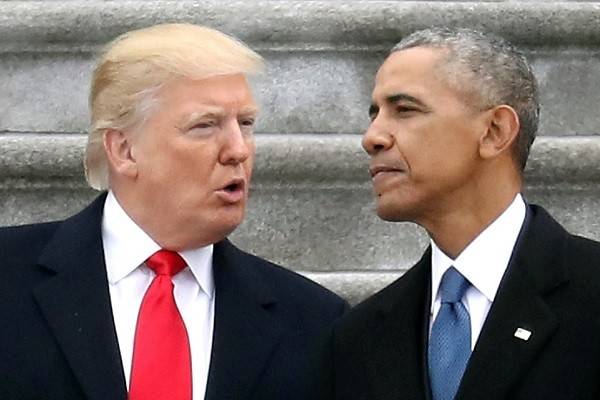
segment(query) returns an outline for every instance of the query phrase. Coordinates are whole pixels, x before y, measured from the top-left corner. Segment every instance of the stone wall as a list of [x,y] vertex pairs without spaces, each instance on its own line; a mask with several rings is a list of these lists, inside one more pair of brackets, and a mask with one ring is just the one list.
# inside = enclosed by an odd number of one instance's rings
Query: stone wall
[[208,25],[239,37],[266,57],[268,71],[254,83],[262,108],[257,137],[257,160],[248,218],[231,239],[243,248],[304,273],[356,302],[401,274],[417,259],[428,242],[422,231],[413,225],[381,222],[374,214],[366,157],[360,146],[360,135],[368,124],[367,111],[375,72],[389,48],[403,36],[416,29],[436,25],[466,26],[493,31],[506,37],[526,50],[540,82],[542,103],[540,136],[534,145],[526,176],[528,200],[544,205],[572,231],[600,240],[600,119],[595,115],[600,99],[600,4],[595,2],[519,2],[289,1],[136,1],[108,2],[92,1],[0,2],[0,225],[11,225],[65,217],[81,208],[97,194],[85,186],[81,162],[88,117],[86,99],[94,56],[100,45],[124,31],[160,22],[185,21]]

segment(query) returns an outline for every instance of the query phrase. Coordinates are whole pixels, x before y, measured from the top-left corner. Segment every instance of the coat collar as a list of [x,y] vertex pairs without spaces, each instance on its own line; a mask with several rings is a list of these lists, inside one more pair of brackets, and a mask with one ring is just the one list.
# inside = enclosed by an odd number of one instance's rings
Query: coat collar
[[214,335],[209,376],[206,395],[206,400],[231,399],[245,399],[251,396],[258,379],[268,362],[269,357],[279,342],[283,330],[274,315],[277,299],[264,283],[264,278],[253,265],[258,259],[239,250],[228,241],[225,240],[215,245],[213,261],[216,293]]
[[53,276],[34,289],[34,296],[46,320],[85,394],[88,400],[126,399],[126,387],[112,313],[102,245],[101,228],[102,211],[106,194],[100,196],[84,210],[60,224],[57,230],[39,258],[39,266],[54,272]]
[[372,393],[369,398],[380,400],[405,399],[424,400],[428,398],[428,380],[426,372],[426,340],[429,320],[430,296],[426,296],[430,289],[431,249],[428,249],[420,261],[395,282],[378,295],[375,319],[375,324],[363,336],[363,356]]
[[[528,206],[527,215],[506,272],[482,330],[462,381],[456,400],[498,400],[508,398],[511,390],[529,367],[554,333],[558,325],[556,317],[546,301],[547,296],[568,282],[568,261],[565,257],[569,234],[539,206]],[[401,278],[377,295],[375,323],[363,336],[363,354],[373,399],[381,400],[398,398],[424,400],[429,398],[429,389],[426,356],[429,326],[431,278],[430,250],[427,250],[419,262]],[[518,327],[533,332],[528,341],[513,336]]]
[[[61,223],[39,259],[40,266],[53,272],[53,276],[34,289],[34,296],[55,337],[85,394],[88,400],[126,399],[127,391],[112,313],[102,244],[101,223],[105,193],[81,212]],[[250,394],[270,355],[280,340],[282,329],[272,314],[277,299],[264,283],[264,278],[252,265],[257,259],[239,250],[228,241],[215,243],[213,262],[216,295],[214,335],[206,399],[242,398],[239,393]]]
[[[555,332],[558,326],[557,318],[547,302],[547,297],[568,281],[568,274],[566,257],[569,234],[540,207],[530,205],[525,223],[516,245],[510,262],[499,288],[498,293],[485,322],[461,383],[456,399],[504,399],[510,397],[510,391],[532,365],[536,357]],[[531,337],[525,340],[515,337],[515,331],[520,328],[531,332]]]

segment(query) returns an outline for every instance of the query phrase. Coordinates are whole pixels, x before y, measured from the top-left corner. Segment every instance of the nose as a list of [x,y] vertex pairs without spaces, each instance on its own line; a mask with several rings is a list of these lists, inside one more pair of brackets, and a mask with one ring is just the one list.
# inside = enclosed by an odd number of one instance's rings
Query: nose
[[393,136],[389,131],[389,127],[380,120],[382,116],[377,116],[372,122],[364,134],[361,143],[363,148],[368,154],[372,156],[382,151],[389,149],[393,144]]
[[233,119],[227,122],[226,129],[223,130],[223,141],[222,150],[220,154],[220,162],[223,164],[240,164],[247,160],[253,152],[253,141],[252,134],[244,133],[237,119]]

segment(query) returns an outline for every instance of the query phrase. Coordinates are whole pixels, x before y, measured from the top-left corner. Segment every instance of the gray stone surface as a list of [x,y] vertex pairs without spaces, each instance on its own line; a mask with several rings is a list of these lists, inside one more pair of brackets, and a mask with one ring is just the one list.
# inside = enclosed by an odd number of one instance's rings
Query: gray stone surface
[[[314,135],[305,134],[291,135],[256,134],[257,153],[253,184],[255,188],[269,187],[274,188],[301,187],[322,189],[369,189],[368,158],[360,146],[361,136],[348,134]],[[52,181],[52,186],[85,187],[83,176],[82,160],[86,136],[79,134],[0,133],[0,187],[10,187],[14,179],[24,179],[29,186],[45,185]],[[595,136],[577,137],[541,137],[536,139],[526,168],[526,180],[529,187],[597,188],[600,181],[600,137]]]
[[353,272],[331,273],[308,273],[300,271],[303,275],[327,287],[346,299],[353,305],[358,303],[389,284],[402,275],[402,272]]
[[[334,197],[327,191],[307,190],[301,191],[291,188],[276,195],[271,192],[258,189],[253,192],[247,221],[232,235],[232,240],[243,248],[300,272],[332,289],[354,304],[388,284],[419,259],[428,242],[423,232],[412,224],[399,224],[385,223],[375,218],[369,189],[339,193]],[[97,193],[80,187],[70,188],[66,185],[62,187],[40,188],[0,189],[0,220],[2,225],[21,223],[25,221],[43,221],[69,215],[85,206]],[[530,191],[528,199],[544,205],[571,231],[600,240],[600,197],[597,189],[578,190],[560,189]],[[337,202],[334,207],[327,207],[328,201]]]
[[600,134],[600,119],[595,115],[594,104],[600,104],[600,54],[599,49],[573,49],[571,50],[563,50],[559,53],[546,50],[533,51],[528,54],[540,85],[540,133],[544,135],[581,135]]
[[85,132],[89,123],[87,96],[89,90],[92,65],[91,55],[72,53],[0,53],[0,87],[2,91],[0,95],[0,131],[23,132],[31,131],[46,132]]
[[[337,52],[280,52],[266,51],[265,55],[268,65],[267,73],[255,81],[256,94],[263,108],[257,130],[268,133],[355,133],[363,131],[368,124],[367,112],[375,72],[384,57],[384,53],[343,51]],[[88,126],[87,95],[92,65],[92,56],[87,53],[0,53],[0,131],[85,132]],[[553,135],[600,134],[600,119],[591,114],[594,104],[600,104],[600,52],[571,49],[558,51],[530,51],[530,57],[540,82],[541,92],[541,135]]]
[[268,63],[267,73],[256,82],[257,95],[264,109],[257,129],[267,133],[359,133],[368,125],[367,112],[374,74],[389,48],[403,35],[420,27],[442,24],[473,26],[500,33],[523,45],[532,62],[541,86],[541,133],[547,135],[591,135],[600,133],[600,120],[590,115],[590,104],[600,104],[600,5],[589,3],[475,3],[383,1],[377,2],[294,1],[222,2],[50,2],[41,7],[39,2],[0,2],[0,131],[84,132],[88,126],[87,95],[95,48],[125,30],[162,21],[193,21],[214,26],[241,37],[263,53]]
[[205,24],[233,33],[252,44],[260,47],[341,48],[371,48],[375,45],[388,47],[400,36],[423,27],[439,25],[456,25],[477,27],[503,34],[516,43],[539,45],[597,45],[600,34],[599,16],[600,5],[595,3],[556,2],[452,2],[357,1],[165,1],[157,2],[135,1],[111,2],[50,2],[41,7],[39,2],[0,2],[0,34],[3,49],[21,51],[25,49],[59,49],[95,46],[126,30],[159,22],[172,21],[191,21]]
[[411,224],[399,224],[383,222],[375,215],[373,201],[370,188],[306,188],[290,186],[287,190],[266,188],[261,188],[252,193],[248,218],[233,236],[234,241],[244,248],[295,269],[310,271],[381,270],[402,270],[413,264],[427,244],[427,239],[421,229]]
[[540,137],[534,142],[526,169],[526,182],[529,187],[538,188],[542,187],[549,188],[585,188],[600,189],[600,142],[598,137],[589,136],[587,137]]
[[[257,135],[257,163],[247,219],[233,235],[233,240],[242,247],[294,269],[308,272],[331,271],[403,271],[417,260],[428,241],[422,230],[411,224],[385,223],[375,216],[367,168],[367,159],[360,147],[360,136],[354,135]],[[31,135],[0,135],[0,224],[14,224],[60,218],[75,212],[95,195],[85,184],[82,178],[81,158],[85,137],[81,135]],[[527,197],[532,201],[544,205],[573,232],[600,239],[600,137],[552,137],[539,139],[534,146],[527,174]]]
[[541,138],[535,143],[526,176],[526,198],[545,206],[571,231],[600,240],[600,119],[593,113],[600,100],[600,2],[490,1],[447,2],[350,0],[346,1],[107,1],[93,0],[26,2],[0,1],[0,225],[10,225],[64,218],[85,206],[97,194],[85,185],[81,163],[87,125],[87,93],[94,54],[101,44],[130,29],[167,21],[189,21],[209,25],[240,37],[263,54],[267,62],[267,73],[255,80],[256,94],[263,108],[257,135],[257,161],[247,219],[231,238],[243,248],[306,274],[356,303],[398,277],[419,258],[429,241],[422,230],[411,224],[386,223],[376,218],[367,169],[367,158],[360,146],[360,134],[368,125],[367,112],[374,74],[389,48],[404,35],[416,29],[436,25],[469,26],[499,33],[524,48],[541,83]]
[[[256,134],[257,156],[254,178],[254,186],[285,187],[289,186],[327,188],[339,187],[352,189],[356,185],[361,188],[368,188],[367,157],[360,145],[361,135],[310,135],[306,134],[290,135]],[[56,178],[70,187],[74,185],[85,186],[83,178],[82,159],[86,139],[85,135],[75,134],[5,133],[0,135],[0,186],[13,185],[11,179],[24,178],[30,186]],[[593,136],[580,137],[541,137],[536,139],[526,170],[526,177],[529,187],[542,186],[595,187],[600,180],[600,138]],[[55,187],[64,185],[56,182]]]
[[[0,187],[7,188],[24,185],[25,187],[41,185],[43,187],[50,185],[59,187],[64,185],[69,186],[76,184],[81,187],[83,183],[83,169],[82,162],[86,139],[85,135],[45,134],[19,134],[14,133],[0,135]],[[23,180],[22,184],[17,185],[16,180]]]
[[420,27],[442,24],[474,26],[500,33],[523,45],[532,62],[541,87],[541,135],[591,135],[600,133],[600,119],[590,116],[591,105],[600,103],[600,5],[592,3],[475,3],[379,1],[340,1],[174,2],[111,2],[91,1],[87,2],[40,2],[1,2],[0,10],[0,131],[84,132],[88,126],[87,95],[95,48],[125,30],[162,21],[192,21],[208,24],[239,36],[263,53],[268,63],[267,73],[256,81],[257,96],[264,107],[258,130],[268,133],[354,133],[363,131],[368,124],[367,111],[374,74],[389,48],[403,35]]
[[71,188],[67,187],[42,187],[26,188],[25,185],[14,185],[18,187],[0,188],[0,226],[9,225],[20,225],[24,223],[37,222],[44,222],[63,218],[72,214],[83,208],[97,194],[90,190],[85,190],[80,187]]
[[[544,3],[549,1],[547,0],[463,0],[460,2],[472,2],[476,3],[497,2],[540,2]],[[115,1],[113,0],[37,0],[43,2],[59,1],[60,2],[100,2]],[[393,1],[403,1],[444,2],[454,2],[451,0],[390,0]],[[597,0],[563,0],[563,2],[587,2],[591,3],[598,2]],[[359,1],[363,2],[368,1],[382,1],[380,0],[344,0],[347,2]],[[11,2],[16,0],[0,0],[0,2]],[[337,2],[340,0],[321,0],[324,1]],[[281,1],[288,1],[286,0],[271,0],[272,2]],[[246,0],[250,3],[254,2],[256,0]],[[161,0],[145,0],[148,1],[163,1]],[[315,1],[313,0],[297,0],[300,1]],[[229,0],[223,0],[223,2],[227,2]]]

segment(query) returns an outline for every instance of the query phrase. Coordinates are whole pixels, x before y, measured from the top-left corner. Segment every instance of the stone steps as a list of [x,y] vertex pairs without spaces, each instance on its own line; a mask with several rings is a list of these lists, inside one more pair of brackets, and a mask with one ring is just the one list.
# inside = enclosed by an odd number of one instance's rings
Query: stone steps
[[508,1],[501,2],[405,1],[341,1],[337,0],[325,1],[224,1],[220,0],[184,1],[51,1],[0,1],[0,35],[3,39],[2,49],[25,50],[50,49],[55,50],[88,49],[104,43],[123,31],[160,22],[186,21],[208,25],[234,34],[258,49],[290,48],[316,50],[327,48],[335,50],[346,49],[365,49],[372,52],[374,46],[386,50],[401,36],[424,27],[440,25],[456,25],[477,27],[496,32],[521,45],[597,45],[600,34],[600,28],[596,23],[600,6],[598,2]]
[[[343,187],[351,189],[355,187],[370,188],[368,170],[368,157],[361,147],[361,136],[357,134],[335,134],[327,135],[311,134],[279,135],[258,133],[255,140],[257,151],[253,183],[254,187],[312,187],[320,189]],[[0,188],[9,189],[18,178],[42,187],[54,178],[58,178],[56,186],[87,188],[83,174],[82,160],[86,139],[84,134],[29,133],[0,133]],[[554,186],[595,188],[600,179],[600,136],[540,136],[534,143],[525,173],[528,186],[537,188]]]
[[381,1],[341,1],[173,2],[105,2],[99,1],[77,2],[26,2],[0,2],[0,85],[5,93],[0,98],[0,131],[83,132],[87,129],[87,91],[94,54],[100,44],[129,29],[163,21],[192,21],[209,25],[241,37],[264,55],[268,63],[267,73],[256,82],[263,109],[259,130],[268,133],[360,133],[367,125],[367,111],[374,73],[390,47],[403,35],[417,28],[443,24],[482,27],[505,36],[524,47],[540,80],[542,97],[541,132],[548,135],[592,135],[600,132],[600,120],[589,116],[590,104],[600,104],[600,3],[433,2]]
[[356,302],[397,277],[418,259],[428,242],[424,233],[413,225],[385,223],[375,216],[367,168],[367,158],[360,146],[360,135],[368,124],[367,114],[374,73],[392,45],[412,30],[435,25],[469,26],[494,31],[521,46],[531,60],[540,83],[542,105],[540,134],[528,166],[526,197],[545,206],[572,231],[600,240],[600,121],[594,110],[600,102],[600,2],[416,1],[123,1],[76,0],[29,2],[0,0],[0,225],[10,225],[61,218],[78,210],[97,194],[85,186],[81,164],[87,126],[87,93],[93,58],[100,45],[126,30],[167,21],[188,21],[209,25],[239,37],[266,57],[267,73],[255,79],[256,94],[262,106],[257,135],[257,160],[247,221],[231,237],[241,247],[301,272]]
[[[257,134],[257,159],[247,220],[232,236],[232,240],[243,248],[297,270],[343,294],[354,303],[398,276],[418,259],[428,242],[423,232],[413,224],[395,224],[381,221],[375,216],[367,167],[367,157],[361,152],[359,135],[281,135]],[[97,193],[87,188],[83,179],[82,156],[86,136],[69,134],[2,134],[0,141],[0,225],[53,219],[69,215],[84,206]],[[526,177],[528,198],[549,208],[571,231],[600,239],[600,136],[579,137],[540,137],[534,145]]]

